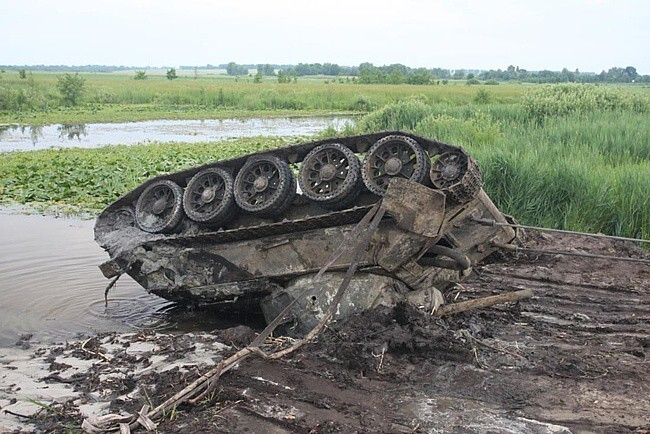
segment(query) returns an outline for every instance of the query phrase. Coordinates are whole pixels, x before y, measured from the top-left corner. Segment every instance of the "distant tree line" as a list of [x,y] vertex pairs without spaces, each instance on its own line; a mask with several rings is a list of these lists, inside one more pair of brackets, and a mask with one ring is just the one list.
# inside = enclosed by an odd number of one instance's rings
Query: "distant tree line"
[[242,65],[239,65],[234,62],[231,62],[226,65],[225,69],[226,69],[228,75],[232,75],[236,76],[243,75],[248,75],[248,68]]
[[499,69],[480,72],[477,77],[483,80],[516,81],[539,83],[559,83],[570,82],[593,83],[626,83],[637,82],[650,83],[650,75],[641,75],[637,73],[636,68],[632,66],[611,68],[598,74],[590,73],[583,73],[578,70],[573,71],[563,68],[561,72],[546,70],[532,72],[510,65],[504,70]]
[[[572,71],[565,68],[560,71],[543,70],[539,71],[530,71],[510,64],[506,69],[488,70],[476,70],[433,68],[413,68],[400,64],[377,66],[367,62],[362,63],[358,66],[343,66],[333,63],[300,63],[296,65],[266,64],[239,64],[231,62],[226,64],[198,66],[180,66],[181,69],[205,70],[218,68],[225,69],[228,75],[249,75],[249,70],[256,70],[260,76],[277,76],[277,71],[282,70],[284,77],[297,77],[314,75],[355,77],[354,82],[365,84],[434,84],[441,80],[455,79],[460,80],[472,80],[472,84],[480,80],[491,83],[512,81],[536,83],[558,83],[569,82],[592,83],[650,83],[650,75],[639,75],[634,66],[616,67],[596,73],[587,73],[576,70]],[[144,69],[142,67],[124,66],[90,65],[78,66],[56,65],[0,65],[0,70],[18,71],[23,78],[25,71],[101,72],[107,72]],[[162,68],[169,70],[168,66]]]
[[[531,71],[511,65],[504,69],[490,70],[486,71],[461,69],[453,70],[441,68],[413,68],[400,64],[377,66],[367,62],[356,66],[342,66],[331,63],[300,63],[294,66],[290,65],[256,65],[258,74],[265,76],[271,76],[276,75],[275,70],[282,70],[284,76],[300,77],[313,75],[336,76],[349,76],[358,78],[355,82],[363,84],[435,84],[442,80],[454,79],[459,80],[469,80],[477,85],[481,79],[491,84],[495,84],[500,81],[514,81],[536,83],[556,83],[571,82],[594,83],[629,83],[633,82],[650,83],[650,75],[640,75],[633,66],[611,68],[598,74],[594,73],[584,73],[577,70],[569,71],[566,67],[561,71],[544,70],[540,71]],[[230,75],[242,75],[229,72],[235,67],[241,67],[247,70],[253,65],[238,65],[232,62],[226,66]]]

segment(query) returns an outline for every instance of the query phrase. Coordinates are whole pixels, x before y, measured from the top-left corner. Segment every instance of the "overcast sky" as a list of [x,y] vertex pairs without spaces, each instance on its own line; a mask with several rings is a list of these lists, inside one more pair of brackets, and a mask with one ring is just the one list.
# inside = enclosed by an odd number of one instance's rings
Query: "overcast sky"
[[321,1],[299,0],[270,1],[246,0],[85,0],[0,0],[0,64],[33,64],[165,66],[219,64],[228,62],[289,64],[321,62],[355,65],[367,61],[379,65],[397,63],[418,67],[504,69],[510,64],[531,70],[567,68],[598,72],[613,66],[635,66],[640,74],[650,74],[650,0],[455,0],[331,0]]

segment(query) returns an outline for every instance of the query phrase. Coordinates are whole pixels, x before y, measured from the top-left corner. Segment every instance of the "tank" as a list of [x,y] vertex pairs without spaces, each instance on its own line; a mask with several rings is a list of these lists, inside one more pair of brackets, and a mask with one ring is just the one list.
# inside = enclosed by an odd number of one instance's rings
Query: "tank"
[[[432,311],[444,302],[441,292],[449,285],[463,280],[475,265],[495,252],[498,244],[510,244],[517,236],[510,227],[481,225],[476,219],[489,219],[505,223],[509,219],[497,209],[483,189],[480,166],[460,147],[401,131],[390,131],[313,141],[214,162],[148,180],[107,207],[97,218],[94,237],[111,258],[99,267],[107,279],[127,273],[147,291],[175,302],[226,309],[260,308],[268,322],[300,294],[291,316],[295,324],[308,327],[325,311],[346,269],[353,263],[357,268],[335,318],[341,318],[370,307],[407,301]],[[362,238],[361,224],[380,208],[383,216],[364,250],[347,248]],[[315,278],[323,267],[328,271]]]

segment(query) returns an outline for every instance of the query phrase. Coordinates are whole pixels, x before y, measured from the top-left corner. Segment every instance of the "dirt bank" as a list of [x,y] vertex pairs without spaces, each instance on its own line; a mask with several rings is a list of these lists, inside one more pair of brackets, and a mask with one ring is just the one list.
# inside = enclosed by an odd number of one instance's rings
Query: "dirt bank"
[[[466,282],[445,294],[452,302],[526,288],[536,290],[535,298],[438,320],[407,305],[367,312],[343,324],[330,325],[314,343],[277,362],[249,358],[223,376],[215,393],[193,406],[185,405],[159,422],[158,433],[205,432],[463,432],[561,433],[566,432],[650,432],[650,393],[650,348],[650,266],[640,264],[555,256],[523,255],[479,267]],[[242,327],[209,334],[166,335],[156,334],[108,335],[64,346],[24,350],[23,357],[2,355],[0,359],[0,412],[27,413],[28,407],[41,412],[27,418],[1,414],[0,427],[59,432],[64,425],[79,426],[83,414],[135,410],[148,403],[158,404],[221,358],[247,343],[255,335],[252,330]],[[647,253],[629,244],[573,237],[545,236],[530,240],[529,246],[613,255],[648,257]],[[45,401],[44,386],[58,393],[61,404],[47,409],[23,402],[31,396]],[[30,363],[42,366],[29,383],[18,374]]]

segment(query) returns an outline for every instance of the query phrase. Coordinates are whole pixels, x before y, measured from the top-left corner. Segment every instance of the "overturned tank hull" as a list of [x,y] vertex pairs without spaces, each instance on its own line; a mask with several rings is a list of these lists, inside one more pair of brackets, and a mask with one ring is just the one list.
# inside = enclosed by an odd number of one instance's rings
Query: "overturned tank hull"
[[[302,296],[294,316],[306,324],[323,313],[339,275],[354,263],[358,271],[338,315],[342,318],[360,309],[405,299],[431,310],[443,302],[439,291],[449,284],[463,280],[473,266],[497,250],[496,244],[510,244],[517,235],[509,227],[485,226],[475,220],[485,218],[505,223],[507,218],[494,205],[482,188],[481,170],[462,148],[400,131],[391,131],[310,142],[211,163],[149,180],[107,207],[98,217],[95,228],[96,241],[107,251],[111,259],[99,267],[108,279],[127,273],[149,292],[177,302],[226,307],[260,302],[267,320],[274,318],[299,292]],[[381,209],[384,215],[362,253],[347,247],[363,236],[359,228],[366,214]],[[328,272],[316,281],[313,277],[324,267]]]

